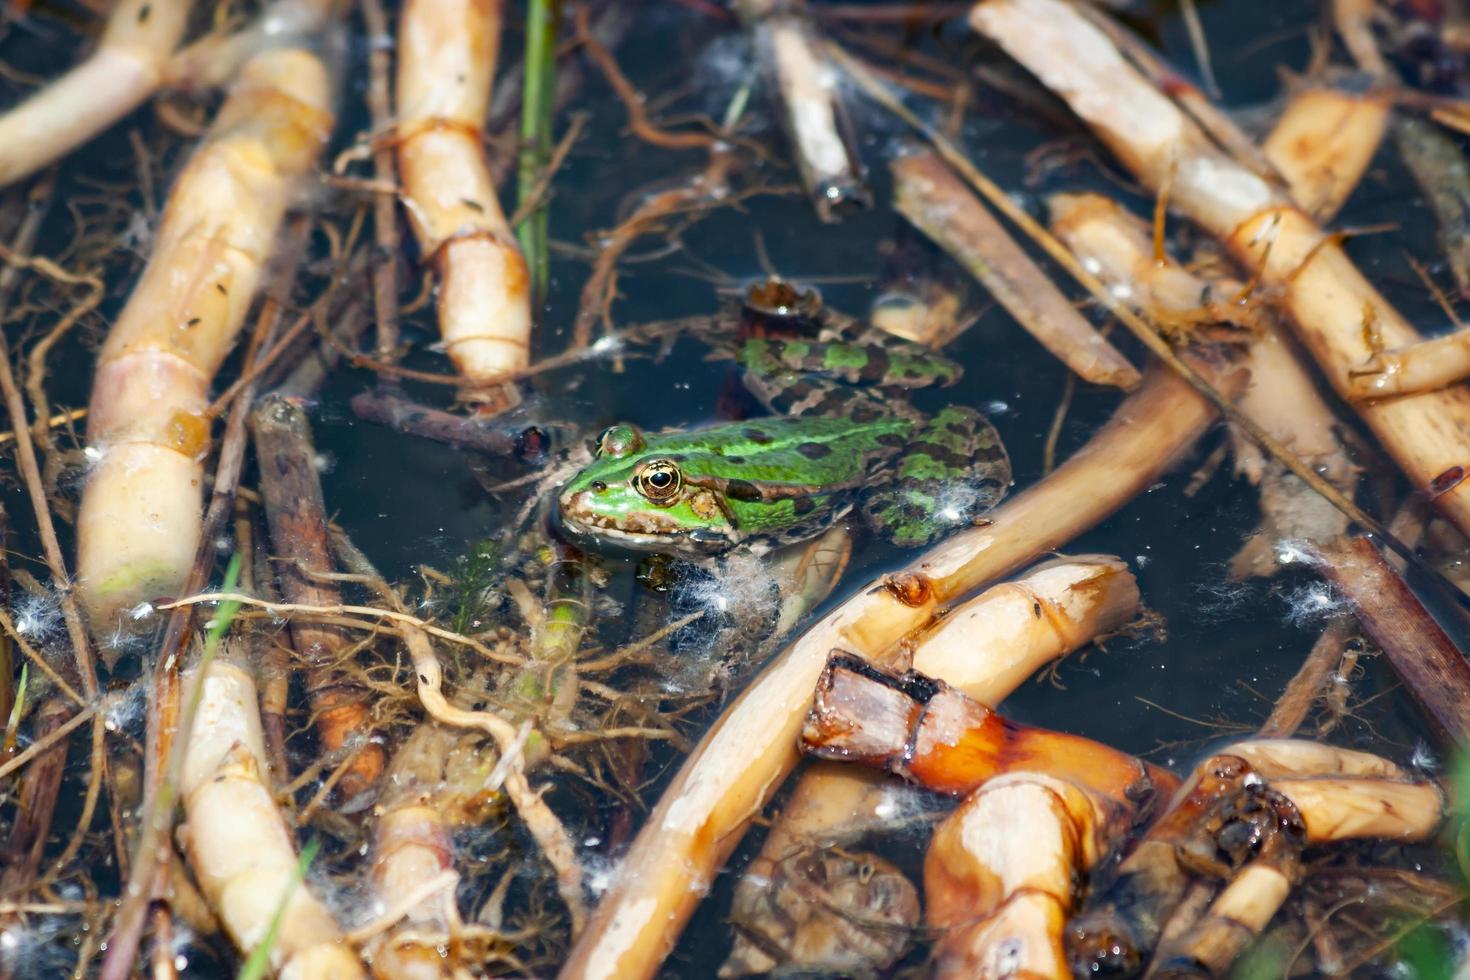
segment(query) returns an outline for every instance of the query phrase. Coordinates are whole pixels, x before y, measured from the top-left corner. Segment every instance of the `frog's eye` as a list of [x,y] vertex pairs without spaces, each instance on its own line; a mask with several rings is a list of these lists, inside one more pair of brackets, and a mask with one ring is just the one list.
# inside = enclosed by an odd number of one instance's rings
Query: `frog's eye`
[[598,438],[595,453],[598,457],[623,458],[642,449],[643,441],[639,430],[630,425],[615,425],[604,430]]
[[669,503],[678,493],[682,484],[681,472],[671,460],[653,460],[640,470],[636,479],[636,487],[640,493],[654,503]]

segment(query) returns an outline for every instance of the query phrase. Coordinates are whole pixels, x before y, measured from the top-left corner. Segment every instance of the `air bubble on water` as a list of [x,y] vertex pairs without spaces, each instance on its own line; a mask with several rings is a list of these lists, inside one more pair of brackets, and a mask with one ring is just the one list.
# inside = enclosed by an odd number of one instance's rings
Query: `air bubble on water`
[[337,460],[334,454],[327,452],[318,452],[312,458],[312,465],[314,470],[320,475],[329,475],[334,471]]

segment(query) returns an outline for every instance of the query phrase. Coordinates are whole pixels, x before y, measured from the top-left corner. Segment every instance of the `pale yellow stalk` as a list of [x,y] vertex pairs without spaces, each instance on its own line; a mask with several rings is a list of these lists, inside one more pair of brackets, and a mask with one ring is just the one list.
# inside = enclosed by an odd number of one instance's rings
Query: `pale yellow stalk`
[[398,40],[397,105],[397,149],[404,205],[424,256],[437,270],[439,327],[449,356],[459,374],[478,385],[502,379],[528,366],[532,319],[527,267],[501,209],[485,155],[483,127],[489,104],[498,50],[502,8],[501,0],[408,0],[403,9]]
[[[345,942],[341,927],[305,883],[295,883],[299,860],[292,843],[291,834],[267,779],[256,687],[249,673],[230,663],[215,660],[204,670],[198,712],[185,748],[180,790],[186,820],[182,831],[190,866],[211,908],[242,953],[248,954],[263,941],[279,911],[280,917],[270,954],[271,967],[284,979],[346,980],[364,975],[357,957]],[[198,671],[189,674],[191,681],[200,680]]]
[[247,312],[285,210],[330,133],[327,74],[315,55],[291,49],[261,53],[246,64],[205,140],[179,175],[164,210],[152,257],[99,354],[88,420],[88,453],[94,463],[78,515],[78,585],[95,631],[109,631],[125,609],[179,588],[198,548],[204,460],[210,446],[209,387]]
[[[1123,59],[1107,37],[1061,0],[986,0],[974,7],[971,23],[1007,51],[1071,106],[1126,166],[1154,192],[1167,190],[1169,205],[1216,235],[1254,276],[1258,274],[1268,294],[1292,319],[1295,329],[1336,391],[1345,398],[1353,395],[1352,376],[1373,355],[1375,341],[1390,349],[1414,343],[1420,336],[1366,280],[1339,245],[1288,199],[1283,191],[1219,151],[1181,111]],[[1458,388],[1355,404],[1355,408],[1418,490],[1434,498],[1439,510],[1463,531],[1470,530],[1470,482],[1458,479],[1470,454],[1470,389]]]
[[802,0],[737,0],[737,11],[750,28],[757,52],[777,93],[797,168],[821,220],[835,221],[834,207],[845,202],[869,200],[863,184],[862,164],[848,142],[837,75],[816,41]]
[[562,977],[652,977],[726,856],[797,760],[795,741],[815,686],[833,647],[880,659],[905,634],[928,621],[940,603],[951,601],[1060,545],[1108,515],[1154,481],[1182,449],[1190,445],[1214,415],[1205,400],[1174,375],[1154,369],[1087,445],[1045,480],[996,509],[989,525],[962,531],[926,553],[908,571],[861,588],[776,658],[725,712],[695,748],[645,824],[614,881],[562,969]]
[[1470,375],[1470,329],[1461,327],[1450,333],[1394,349],[1374,353],[1350,377],[1349,397],[1360,400],[1431,391],[1462,382]]
[[1286,182],[1291,196],[1300,207],[1319,222],[1331,221],[1361,179],[1386,134],[1392,106],[1391,92],[1382,86],[1361,93],[1314,82],[1297,87],[1262,146],[1267,158]]
[[191,0],[118,0],[111,12],[99,46],[86,60],[0,116],[0,186],[16,181],[57,160],[111,126],[147,99],[162,81],[166,62],[182,37],[192,4]]
[[1074,881],[1078,872],[1092,867],[1110,844],[1103,831],[1111,824],[1108,804],[1069,782],[1038,774],[1024,772],[998,776],[973,793],[935,830],[925,859],[924,874],[928,923],[940,934],[935,947],[935,976],[952,980],[1022,976],[1063,980],[1071,975],[1062,941],[1063,926],[1074,904]]

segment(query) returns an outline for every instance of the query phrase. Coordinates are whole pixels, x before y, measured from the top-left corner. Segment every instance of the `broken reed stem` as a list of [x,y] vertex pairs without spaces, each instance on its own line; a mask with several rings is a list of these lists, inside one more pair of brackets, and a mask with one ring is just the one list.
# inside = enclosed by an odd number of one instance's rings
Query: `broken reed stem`
[[437,317],[446,352],[458,373],[471,383],[462,392],[502,409],[514,398],[514,389],[483,389],[482,384],[501,382],[527,365],[534,317],[526,264],[503,213],[485,153],[483,128],[492,89],[502,27],[503,0],[408,0],[400,15],[396,88],[396,147],[405,209],[423,253],[435,271]]
[[1033,240],[1158,357],[1269,454],[1353,520],[1411,561],[1419,560],[1383,526],[1255,422],[1238,411],[1229,398],[1175,353],[1170,344],[1077,261],[1074,255],[1007,194],[974,166],[954,144],[911,112],[868,69],[836,45],[829,45],[835,58],[867,93],[931,142],[941,157],[950,165],[995,208]]
[[245,321],[286,210],[332,128],[325,66],[305,49],[266,49],[246,63],[204,140],[196,147],[171,189],[149,261],[98,356],[88,420],[88,445],[95,455],[77,515],[78,581],[98,634],[127,623],[124,612],[160,594],[176,594],[189,571],[200,542],[204,461],[211,444],[207,391]]
[[[173,812],[156,821],[151,808],[159,794],[171,792],[165,782],[180,751],[172,724],[178,720],[179,671],[192,620],[192,607],[171,610],[158,648],[150,682],[143,822],[136,849],[130,886],[115,917],[103,971],[121,979],[131,967],[141,940],[154,877],[167,855],[167,846],[159,847],[157,837],[166,837],[172,826]],[[201,524],[196,551],[181,586],[185,592],[196,592],[207,580],[218,556],[214,542],[232,511],[245,456],[248,417],[257,389],[253,379],[237,394],[227,418],[209,500]],[[281,302],[267,298],[257,318],[247,354],[261,355],[269,346],[280,324]],[[310,232],[310,222],[300,218],[288,226],[286,255],[299,255]],[[294,263],[286,266],[275,286],[288,298],[298,273]],[[247,355],[247,373],[252,362]]]
[[0,185],[9,184],[41,169],[97,135],[146,100],[162,80],[167,60],[184,34],[193,0],[118,0],[111,11],[99,45],[88,58],[0,116]]

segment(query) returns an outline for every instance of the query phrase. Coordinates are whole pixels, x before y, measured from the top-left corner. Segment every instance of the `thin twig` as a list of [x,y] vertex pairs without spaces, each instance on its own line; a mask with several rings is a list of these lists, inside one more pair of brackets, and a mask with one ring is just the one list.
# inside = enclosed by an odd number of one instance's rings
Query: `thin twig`
[[520,666],[526,663],[526,659],[510,654],[493,650],[471,637],[436,626],[413,615],[377,607],[346,604],[334,605],[313,605],[273,602],[268,602],[255,597],[233,592],[203,592],[158,605],[159,610],[170,610],[208,603],[233,601],[279,615],[303,614],[318,615],[334,615],[353,614],[384,618],[411,626],[444,640],[473,649],[488,659],[502,663]]

